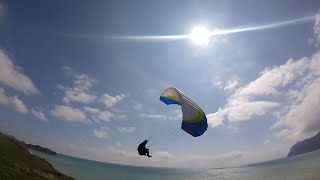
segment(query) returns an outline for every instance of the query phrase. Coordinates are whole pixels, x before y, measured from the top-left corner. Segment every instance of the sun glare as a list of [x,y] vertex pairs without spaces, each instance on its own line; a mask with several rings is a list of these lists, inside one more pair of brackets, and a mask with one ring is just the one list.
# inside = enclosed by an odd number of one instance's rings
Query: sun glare
[[210,36],[210,31],[204,27],[198,26],[200,27],[194,27],[192,30],[191,35],[190,33],[190,38],[194,44],[199,45],[207,45],[209,42],[210,38],[211,34]]

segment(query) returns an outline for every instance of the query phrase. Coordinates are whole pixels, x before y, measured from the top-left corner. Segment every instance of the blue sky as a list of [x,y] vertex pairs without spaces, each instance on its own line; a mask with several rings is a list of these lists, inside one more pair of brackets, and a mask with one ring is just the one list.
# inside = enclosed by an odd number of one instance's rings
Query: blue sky
[[[164,1],[158,2],[138,1],[134,4],[129,1],[93,1],[81,2],[75,1],[11,1],[0,1],[0,46],[0,111],[1,115],[0,130],[26,141],[46,146],[61,153],[89,159],[118,163],[153,166],[204,167],[230,166],[286,156],[292,144],[319,131],[319,111],[315,108],[320,106],[320,55],[318,51],[320,36],[319,19],[317,14],[320,3],[316,2],[307,3],[300,1],[241,1]],[[159,101],[159,94],[170,85],[177,87],[201,106],[208,117],[209,128],[203,136],[194,138],[180,129],[181,113],[179,106],[167,106]],[[272,28],[212,36],[207,46],[197,46],[189,39],[163,39],[121,38],[117,37],[143,36],[188,35],[197,25],[202,25],[211,30],[217,29],[226,30],[271,25]],[[151,153],[155,156],[150,159],[139,157],[136,152],[136,147],[142,140],[151,137]],[[277,26],[272,26],[283,22],[292,22]]]

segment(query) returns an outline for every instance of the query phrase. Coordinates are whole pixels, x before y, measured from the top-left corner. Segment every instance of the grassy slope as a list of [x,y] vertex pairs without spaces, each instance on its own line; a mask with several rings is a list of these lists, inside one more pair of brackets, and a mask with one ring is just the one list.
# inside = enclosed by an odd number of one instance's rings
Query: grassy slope
[[30,154],[24,145],[17,142],[11,139],[0,133],[0,179],[73,179],[69,177],[62,174],[56,170],[48,163],[44,160]]

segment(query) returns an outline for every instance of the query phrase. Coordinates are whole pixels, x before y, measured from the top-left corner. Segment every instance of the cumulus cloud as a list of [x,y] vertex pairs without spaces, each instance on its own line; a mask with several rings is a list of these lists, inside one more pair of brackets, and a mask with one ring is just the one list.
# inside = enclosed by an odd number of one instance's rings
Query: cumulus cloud
[[75,75],[75,79],[72,87],[65,87],[61,85],[58,85],[58,89],[63,90],[65,94],[65,97],[63,98],[63,102],[67,104],[71,103],[72,102],[82,103],[86,104],[91,103],[95,100],[96,100],[97,96],[93,95],[91,91],[92,86],[97,82],[97,80],[88,76],[89,75],[82,74],[80,75]]
[[74,108],[68,106],[62,105],[56,105],[54,109],[52,111],[51,109],[51,114],[56,117],[61,119],[64,120],[71,122],[75,122],[88,123],[88,119],[87,121],[86,116],[80,109]]
[[40,120],[44,122],[48,122],[48,119],[42,111],[41,108],[32,108],[31,111],[32,114]]
[[249,120],[251,118],[255,116],[260,116],[264,115],[272,109],[280,105],[276,102],[264,101],[251,101],[253,102],[246,101],[242,101],[235,103],[238,99],[231,99],[230,103],[226,105],[223,109],[220,108],[217,112],[208,114],[207,116],[209,125],[212,127],[216,127],[217,126],[222,125],[224,120],[227,119],[231,122],[237,122]]
[[96,96],[88,94],[88,93],[83,92],[79,92],[72,90],[68,90],[64,93],[67,95],[63,98],[63,102],[67,104],[69,104],[71,102],[88,103],[89,103],[93,102],[96,98]]
[[120,133],[132,133],[137,129],[134,127],[121,127],[117,128]]
[[74,78],[72,86],[66,86],[59,84],[57,86],[58,89],[64,92],[65,96],[63,97],[63,101],[65,104],[69,104],[73,102],[85,104],[88,104],[93,102],[96,100],[97,96],[93,94],[92,89],[92,88],[97,82],[97,80],[85,74],[77,74],[75,70],[70,67],[64,65],[61,69],[69,76],[73,78]]
[[28,110],[26,106],[23,102],[24,101],[20,100],[17,96],[7,96],[5,93],[4,89],[0,88],[0,104],[4,105],[5,106],[13,108],[16,111],[22,114],[24,114],[28,113]]
[[255,116],[260,116],[265,114],[274,108],[279,106],[281,102],[268,101],[264,100],[264,101],[258,99],[264,99],[260,97],[267,98],[271,96],[281,96],[286,92],[280,89],[287,87],[293,83],[296,79],[304,77],[308,67],[307,65],[308,59],[303,57],[301,60],[295,62],[291,59],[288,60],[286,64],[276,67],[269,69],[264,70],[258,78],[247,85],[243,87],[238,88],[235,93],[230,96],[228,102],[224,108],[220,109],[215,113],[207,115],[210,117],[209,122],[213,127],[220,125],[226,117],[229,121],[235,122],[247,120]]
[[84,107],[84,111],[88,112],[93,120],[97,122],[107,122],[111,121],[111,120],[114,116],[114,114],[112,112],[108,111],[102,111],[99,109],[94,108],[86,106]]
[[225,85],[224,90],[231,92],[232,91],[236,89],[239,84],[238,81],[234,80],[229,80],[228,82],[227,80],[226,87]]
[[111,107],[115,105],[120,101],[124,99],[126,96],[125,94],[121,94],[114,96],[112,96],[108,94],[104,94],[103,96],[102,94],[101,100],[107,107]]
[[29,113],[28,112],[28,110],[26,106],[23,102],[24,101],[20,100],[17,96],[15,96],[11,98],[11,104],[14,108],[14,109],[23,114]]
[[233,80],[223,81],[219,78],[218,77],[214,77],[214,78],[211,83],[214,88],[222,89],[228,92],[232,92],[239,86],[239,82],[237,80]]
[[106,122],[110,121],[113,116],[114,116],[113,113],[112,113],[108,111],[100,111],[96,116],[98,119]]
[[305,69],[304,76],[300,76],[298,71],[295,75],[295,80],[291,87],[287,88],[284,93],[286,98],[284,101],[286,105],[283,109],[278,118],[279,120],[274,124],[273,128],[277,128],[281,130],[277,135],[280,137],[285,137],[290,138],[295,140],[310,136],[316,132],[320,130],[320,123],[319,119],[320,115],[318,108],[320,105],[320,53],[319,51],[310,58],[303,58],[295,62],[301,69]]
[[106,132],[110,129],[106,126],[102,126],[102,127],[98,129],[94,129],[93,132],[94,136],[101,139],[104,139],[108,137],[108,132]]
[[[222,124],[227,120],[230,122],[236,122],[248,120],[255,116],[260,116],[268,113],[272,113],[277,121],[272,128],[279,129],[276,137],[288,137],[293,139],[297,139],[311,135],[320,129],[320,111],[316,108],[320,106],[320,52],[317,52],[310,58],[305,57],[298,60],[289,59],[285,64],[264,70],[257,79],[249,83],[243,87],[238,88],[235,93],[230,96],[226,105],[214,113],[208,115],[208,121],[212,128]],[[272,101],[272,99],[277,99],[277,101]]]
[[33,94],[37,94],[41,93],[39,91],[33,83],[31,79],[20,70],[22,68],[17,67],[3,51],[4,50],[0,50],[0,83],[1,83],[10,87],[16,90],[28,95]]

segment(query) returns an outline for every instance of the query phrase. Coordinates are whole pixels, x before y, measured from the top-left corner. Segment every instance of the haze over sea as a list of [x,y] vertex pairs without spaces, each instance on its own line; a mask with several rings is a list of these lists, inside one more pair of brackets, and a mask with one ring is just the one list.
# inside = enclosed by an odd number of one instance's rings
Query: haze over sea
[[200,180],[218,179],[216,180],[226,179],[249,180],[254,179],[254,180],[258,179],[263,180],[267,179],[278,180],[285,179],[289,180],[312,179],[320,179],[320,151],[316,151],[295,157],[279,159],[242,167],[226,168],[211,168],[209,167],[205,169],[177,168],[144,167],[115,164],[93,161],[73,157],[59,154],[57,155],[49,155],[37,151],[29,150],[34,154],[45,159],[50,163],[58,170],[77,179],[82,180],[88,179],[93,180],[111,179],[152,180],[168,179],[177,180],[191,180],[195,179]]

